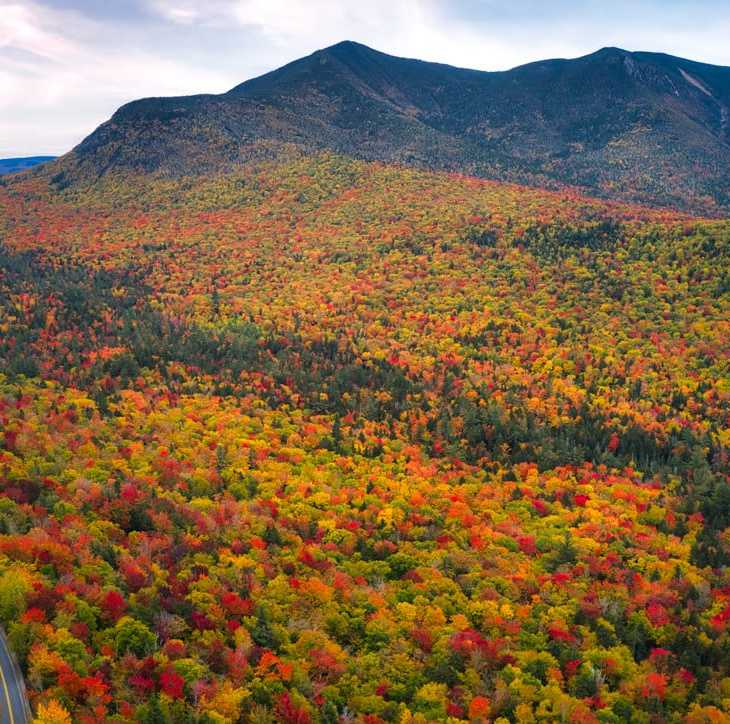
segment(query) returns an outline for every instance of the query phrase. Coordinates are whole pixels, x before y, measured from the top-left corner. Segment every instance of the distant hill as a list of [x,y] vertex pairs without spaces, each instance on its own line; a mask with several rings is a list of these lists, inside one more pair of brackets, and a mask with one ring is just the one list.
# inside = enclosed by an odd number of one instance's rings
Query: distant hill
[[54,159],[54,156],[37,156],[33,157],[14,158],[6,159],[0,159],[0,175],[19,172]]
[[306,150],[329,149],[358,157],[540,184],[560,183],[581,186],[596,194],[711,212],[730,208],[730,69],[659,54],[607,48],[577,59],[540,61],[503,72],[484,72],[395,57],[346,40],[218,95],[143,99],[124,106],[53,169],[60,185],[121,170],[177,175],[226,169],[279,144],[293,144]]

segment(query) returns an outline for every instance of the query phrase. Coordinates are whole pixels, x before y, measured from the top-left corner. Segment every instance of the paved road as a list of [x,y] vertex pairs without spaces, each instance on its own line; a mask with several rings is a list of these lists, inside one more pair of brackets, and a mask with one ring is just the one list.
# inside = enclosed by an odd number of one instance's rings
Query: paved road
[[21,672],[10,651],[4,632],[0,628],[0,724],[29,724],[31,720],[30,709]]

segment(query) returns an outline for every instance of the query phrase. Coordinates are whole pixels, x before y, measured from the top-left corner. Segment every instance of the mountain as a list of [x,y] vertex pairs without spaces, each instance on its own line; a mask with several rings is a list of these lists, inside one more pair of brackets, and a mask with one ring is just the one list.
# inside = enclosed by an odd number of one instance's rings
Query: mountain
[[0,175],[19,172],[54,159],[54,156],[37,156],[33,157],[14,158],[6,159],[0,159]]
[[730,68],[708,65],[666,55],[607,48],[578,59],[536,62],[503,72],[483,72],[391,56],[346,40],[218,95],[144,99],[125,105],[63,160],[56,173],[59,184],[127,169],[171,175],[208,172],[232,167],[255,155],[274,152],[286,143],[307,150],[328,149],[361,158],[458,171],[480,176],[542,184],[559,183],[585,187],[593,193],[704,211],[716,211],[730,206]]

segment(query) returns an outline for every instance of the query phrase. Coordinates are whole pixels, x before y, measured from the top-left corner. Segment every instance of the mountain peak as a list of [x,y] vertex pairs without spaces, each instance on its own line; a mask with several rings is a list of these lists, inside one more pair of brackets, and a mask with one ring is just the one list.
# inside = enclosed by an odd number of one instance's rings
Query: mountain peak
[[359,64],[372,62],[375,58],[388,58],[394,56],[389,56],[368,46],[358,42],[350,40],[344,40],[335,44],[316,51],[311,57],[320,57],[324,56],[333,58],[340,62],[355,66]]
[[613,46],[605,46],[591,54],[592,55],[597,57],[626,56],[631,55],[631,52],[621,48]]
[[368,46],[353,40],[346,39],[324,48],[320,52],[352,53],[365,51],[371,53],[377,53],[379,52]]
[[373,57],[381,54],[365,45],[349,40],[344,40],[332,45],[315,51],[309,55],[291,62],[275,70],[258,77],[243,82],[229,91],[230,95],[243,95],[267,93],[276,88],[281,88],[292,82],[301,83],[307,76],[311,80],[322,72],[322,66],[330,59],[352,66],[364,62]]

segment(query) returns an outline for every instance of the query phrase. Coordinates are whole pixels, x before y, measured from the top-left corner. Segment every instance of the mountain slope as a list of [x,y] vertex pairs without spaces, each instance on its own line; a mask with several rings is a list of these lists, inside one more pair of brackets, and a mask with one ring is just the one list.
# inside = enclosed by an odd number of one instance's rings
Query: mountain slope
[[60,183],[121,169],[174,175],[219,170],[290,143],[305,150],[330,149],[358,157],[459,171],[490,177],[541,183],[554,181],[582,186],[596,193],[708,211],[730,207],[730,69],[662,55],[606,48],[580,59],[534,62],[505,72],[482,72],[390,56],[353,42],[343,42],[240,85],[225,94],[139,100],[124,106],[59,164],[57,174]]

